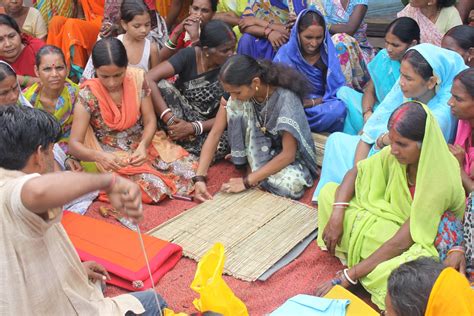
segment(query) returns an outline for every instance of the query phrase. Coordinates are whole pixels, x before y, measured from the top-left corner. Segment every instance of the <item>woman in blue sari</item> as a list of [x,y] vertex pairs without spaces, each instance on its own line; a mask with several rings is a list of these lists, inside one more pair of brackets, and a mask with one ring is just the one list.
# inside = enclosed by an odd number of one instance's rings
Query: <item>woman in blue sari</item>
[[249,0],[246,8],[242,15],[239,25],[240,32],[243,34],[239,41],[237,51],[238,54],[251,56],[257,59],[263,59],[272,60],[277,50],[288,41],[289,33],[286,24],[288,20],[288,6],[286,0]]
[[344,103],[336,97],[337,90],[343,86],[345,82],[335,50],[330,36],[326,28],[326,24],[324,18],[320,12],[313,9],[306,9],[300,13],[294,27],[292,29],[289,42],[281,47],[275,56],[274,61],[288,64],[306,76],[311,85],[311,91],[304,101],[305,113],[309,123],[312,132],[330,132],[341,131],[343,127],[346,112]]
[[402,59],[400,71],[400,78],[366,123],[361,136],[350,135],[342,133],[334,133],[328,139],[326,144],[321,177],[312,200],[316,201],[322,187],[329,182],[341,183],[346,173],[359,161],[377,152],[382,148],[390,144],[386,126],[389,118],[392,113],[399,105],[408,100],[416,100],[425,104],[429,107],[441,128],[444,137],[447,142],[451,142],[455,137],[456,121],[452,115],[448,102],[451,96],[451,87],[455,76],[467,67],[459,54],[433,45],[425,43],[409,49]]
[[407,49],[420,43],[420,30],[416,21],[408,17],[402,17],[393,21],[387,28],[385,39],[385,49],[381,50],[372,61],[368,64],[368,68],[371,78],[365,87],[363,94],[348,87],[343,87],[337,91],[337,97],[341,99],[345,104],[347,108],[347,114],[344,126],[344,133],[355,135],[360,131],[365,123],[378,105],[392,89],[400,74],[400,62]]

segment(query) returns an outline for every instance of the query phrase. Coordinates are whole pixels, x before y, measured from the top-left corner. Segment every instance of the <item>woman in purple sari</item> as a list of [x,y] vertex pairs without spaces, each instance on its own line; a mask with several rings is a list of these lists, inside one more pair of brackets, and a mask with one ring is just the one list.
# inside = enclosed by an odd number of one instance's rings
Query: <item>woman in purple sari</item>
[[305,112],[312,132],[333,132],[342,130],[346,113],[346,108],[343,102],[336,97],[337,90],[345,84],[345,78],[342,73],[338,58],[323,16],[319,11],[312,9],[302,10],[291,32],[289,42],[281,47],[273,60],[290,65],[306,76],[311,85],[311,91],[304,100]]
[[279,0],[249,0],[249,1],[239,23],[239,28],[242,34],[243,34],[239,41],[237,52],[239,54],[252,56],[256,59],[263,59],[272,60],[277,50],[288,41],[289,33],[286,24],[288,20],[288,5]]

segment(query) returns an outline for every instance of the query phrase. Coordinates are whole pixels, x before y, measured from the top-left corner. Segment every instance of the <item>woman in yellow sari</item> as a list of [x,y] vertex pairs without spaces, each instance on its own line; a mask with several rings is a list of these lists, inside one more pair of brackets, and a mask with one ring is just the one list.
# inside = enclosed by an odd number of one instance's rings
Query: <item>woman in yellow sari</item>
[[37,52],[35,71],[41,83],[35,83],[24,92],[25,98],[30,102],[33,107],[45,110],[54,115],[61,125],[61,134],[58,143],[66,154],[68,151],[68,144],[73,118],[73,110],[77,97],[79,87],[67,78],[67,69],[64,54],[58,47],[48,45],[43,47]]
[[385,148],[379,153],[359,162],[354,168],[347,173],[341,185],[330,183],[324,186],[320,195],[318,221],[318,245],[345,261],[349,268],[332,280],[323,284],[318,287],[317,294],[323,295],[335,284],[341,284],[346,287],[359,281],[372,296],[372,301],[384,310],[388,275],[403,263],[423,256],[438,257],[438,252],[434,245],[440,221],[446,210],[450,210],[458,219],[462,218],[465,207],[465,198],[460,175],[459,164],[449,150],[439,126],[429,109],[417,102],[407,102],[394,111],[388,123],[390,140],[392,145]]
[[156,132],[156,118],[151,101],[150,90],[145,79],[145,74],[142,69],[127,67],[128,61],[125,47],[117,38],[106,38],[97,42],[91,54],[97,78],[85,81],[82,85],[74,112],[74,120],[70,140],[70,153],[82,161],[94,162],[100,172],[113,171],[136,182],[142,188],[142,198],[145,203],[156,203],[168,196],[189,194],[192,189],[191,179],[195,174],[196,160],[182,148],[170,142],[162,131]]

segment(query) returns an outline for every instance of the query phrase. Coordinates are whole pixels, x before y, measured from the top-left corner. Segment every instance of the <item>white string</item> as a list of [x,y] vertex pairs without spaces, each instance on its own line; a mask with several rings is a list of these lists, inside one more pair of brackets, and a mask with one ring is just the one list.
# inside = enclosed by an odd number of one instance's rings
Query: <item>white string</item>
[[137,222],[136,227],[140,242],[142,251],[145,259],[148,271],[152,286],[153,292],[159,312],[159,315],[162,316],[161,306],[155,289],[155,285],[151,271],[151,270],[148,259],[143,240],[140,229],[138,224]]

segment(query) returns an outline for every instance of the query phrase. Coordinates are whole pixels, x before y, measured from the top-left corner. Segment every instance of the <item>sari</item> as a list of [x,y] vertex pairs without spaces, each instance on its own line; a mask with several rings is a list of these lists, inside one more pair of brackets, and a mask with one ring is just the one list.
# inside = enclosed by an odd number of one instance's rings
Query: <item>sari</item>
[[[236,16],[240,18],[244,12],[246,8],[247,4],[247,0],[221,0],[218,2],[217,9],[217,13],[221,13],[230,12],[234,13]],[[233,30],[237,40],[239,40],[242,35],[238,26],[238,24],[231,29]]]
[[458,11],[454,6],[443,8],[440,11],[436,23],[434,23],[427,17],[423,14],[419,8],[415,8],[408,4],[403,10],[397,13],[397,17],[409,17],[413,19],[418,23],[420,30],[421,43],[430,43],[437,46],[441,46],[442,38],[447,31],[453,27],[459,25],[463,25]]
[[[381,101],[382,102],[394,86],[400,75],[400,61],[390,59],[386,49],[382,49],[368,65],[368,70],[373,83],[377,100],[374,106],[374,111]],[[357,91],[346,86],[343,86],[337,92],[337,97],[345,103],[347,110],[347,114],[344,126],[344,133],[355,135],[361,130],[364,124],[362,110],[362,103],[363,93]]]
[[46,24],[48,25],[51,19],[55,16],[62,16],[68,18],[72,18],[75,8],[75,1],[71,0],[34,0],[33,4],[36,9],[39,10]]
[[[294,162],[269,177],[260,183],[261,187],[274,194],[295,199],[301,198],[306,188],[311,187],[317,177],[316,157],[314,144],[301,101],[293,92],[282,88],[277,88],[266,103],[260,106],[251,101],[241,101],[229,99],[226,106],[228,124],[227,128],[231,150],[232,162],[236,165],[242,166],[249,164],[252,173],[261,168],[282,151],[282,132],[288,132],[297,140],[297,150]],[[267,132],[261,131],[264,126]],[[267,117],[268,121],[263,118]]]
[[95,44],[101,27],[104,11],[104,0],[81,0],[82,7],[85,15],[85,20],[73,18],[68,18],[61,16],[55,16],[50,21],[48,33],[47,44],[57,46],[63,51],[68,68],[80,74],[84,68]]
[[[67,79],[66,80],[64,87],[56,103],[53,115],[57,119],[61,126],[61,132],[59,141],[57,143],[64,152],[68,153],[68,145],[73,119],[73,112],[79,89],[78,85]],[[24,91],[24,95],[35,108],[46,110],[40,101],[41,89],[38,83],[36,83]]]
[[[249,0],[247,6],[241,16],[244,17],[254,17],[269,22],[274,22],[284,24],[287,22],[289,13],[288,5],[285,0]],[[266,38],[260,38],[247,33],[244,33],[241,37],[238,43],[237,52],[239,54],[251,56],[256,59],[265,59],[272,60],[276,53],[271,44]]]
[[468,281],[459,272],[452,268],[446,268],[441,273],[434,284],[429,297],[425,312],[425,316],[463,315],[474,315],[474,290],[470,287]]
[[[224,95],[224,91],[220,83],[219,78],[220,67],[188,78],[180,77],[179,70],[177,73],[178,79],[174,85],[167,80],[162,80],[158,83],[158,87],[166,104],[176,117],[188,122],[205,121],[215,118],[217,114],[222,96]],[[174,68],[183,70],[197,68],[194,48],[186,48],[174,55],[170,60]],[[192,154],[199,156],[203,145],[209,133],[204,131],[201,135],[195,135],[190,139],[177,141],[176,143]],[[219,142],[217,150],[214,156],[214,160],[219,160],[224,158],[229,152],[229,145],[227,137],[227,133],[224,133]],[[164,131],[169,128],[160,121],[161,127]],[[174,66],[178,59],[181,61],[179,66]],[[187,56],[191,58],[182,59],[181,56]]]
[[[353,36],[343,33],[335,33],[332,37],[341,66],[347,85],[356,90],[361,91],[370,78],[367,68],[367,64],[371,61],[375,54],[373,48],[369,42],[366,35],[367,24],[363,22]],[[354,9],[358,5],[363,5],[368,6],[368,0],[350,0],[346,8],[343,7],[340,0],[304,0],[303,2],[299,1],[294,1],[295,11],[299,12],[305,5],[309,7],[313,6],[321,12],[324,16],[328,25],[337,24],[344,24],[348,23]]]
[[[407,101],[404,97],[399,84],[399,79],[392,89],[380,104],[364,126],[360,136],[354,136],[341,133],[334,133],[327,139],[325,150],[321,178],[313,197],[313,201],[317,201],[317,197],[322,187],[329,182],[333,182],[340,183],[347,171],[351,169],[354,164],[355,150],[360,139],[373,147],[368,155],[376,154],[377,150],[374,145],[378,137],[387,131],[387,125],[390,117],[393,111],[404,102]],[[454,138],[456,126],[456,121],[452,115],[448,102],[451,96],[451,89],[454,78],[458,73],[467,68],[462,57],[458,53],[429,44],[421,44],[410,48],[418,51],[430,65],[433,69],[434,75],[438,78],[438,83],[436,87],[436,94],[427,104],[440,126],[446,142],[452,142]]]
[[[35,57],[40,48],[46,44],[44,42],[38,39],[26,34],[21,34],[21,39],[24,47],[20,54],[14,62],[10,63],[10,65],[14,70],[17,75],[25,76],[37,77],[34,70],[35,64]],[[0,57],[0,61],[5,61],[3,57]]]
[[470,177],[473,173],[474,152],[474,148],[472,145],[472,129],[471,125],[469,121],[463,120],[458,120],[457,132],[454,144],[460,145],[465,151],[464,170]]
[[[380,153],[357,163],[358,173],[355,183],[355,194],[345,212],[343,224],[344,228],[340,246],[336,246],[336,255],[346,261],[348,266],[352,267],[367,258],[395,235],[405,221],[410,220],[410,234],[414,244],[400,255],[381,263],[360,281],[363,286],[372,296],[372,300],[380,309],[384,310],[388,276],[393,270],[402,264],[420,257],[439,257],[434,244],[441,218],[446,210],[450,210],[458,219],[462,219],[465,207],[465,197],[459,170],[459,163],[449,150],[436,119],[429,109],[423,105],[427,115],[416,180],[416,189],[412,199],[407,180],[407,166],[400,164],[392,154],[390,146],[383,149]],[[322,232],[327,224],[332,212],[337,184],[331,182],[321,191],[318,216],[318,231]],[[322,248],[326,248],[320,233],[316,242]]]
[[301,46],[299,41],[298,26],[302,17],[308,12],[314,12],[321,15],[321,13],[313,9],[302,10],[299,15],[295,24],[291,31],[291,35],[289,41],[279,49],[274,59],[275,62],[280,62],[288,65],[302,73],[308,80],[311,86],[311,90],[308,98],[313,99],[318,98],[322,98],[322,103],[313,107],[304,109],[312,132],[333,132],[342,130],[346,113],[345,106],[343,102],[335,96],[337,91],[346,83],[340,67],[332,40],[327,29],[325,31],[325,36],[320,48],[320,58],[327,67],[327,71],[323,72],[314,65],[309,64],[304,58],[301,51]]
[[[143,131],[143,124],[140,111],[141,100],[145,97],[150,95],[150,89],[146,83],[144,70],[128,67],[123,85],[123,99],[120,108],[116,105],[105,88],[98,79],[91,79],[84,82],[81,86],[77,106],[83,106],[90,115],[90,126],[85,137],[84,144],[87,148],[112,153],[124,161],[122,167],[116,171],[120,175],[128,178],[138,184],[142,190],[142,199],[144,203],[156,203],[168,196],[189,194],[192,190],[191,178],[195,175],[197,164],[196,159],[190,155],[182,148],[169,141],[162,131],[157,131],[147,151],[147,161],[141,166],[128,165],[127,160],[139,145]],[[96,163],[97,169],[101,172],[107,171],[100,165]],[[101,199],[105,199],[105,195],[101,195]]]

